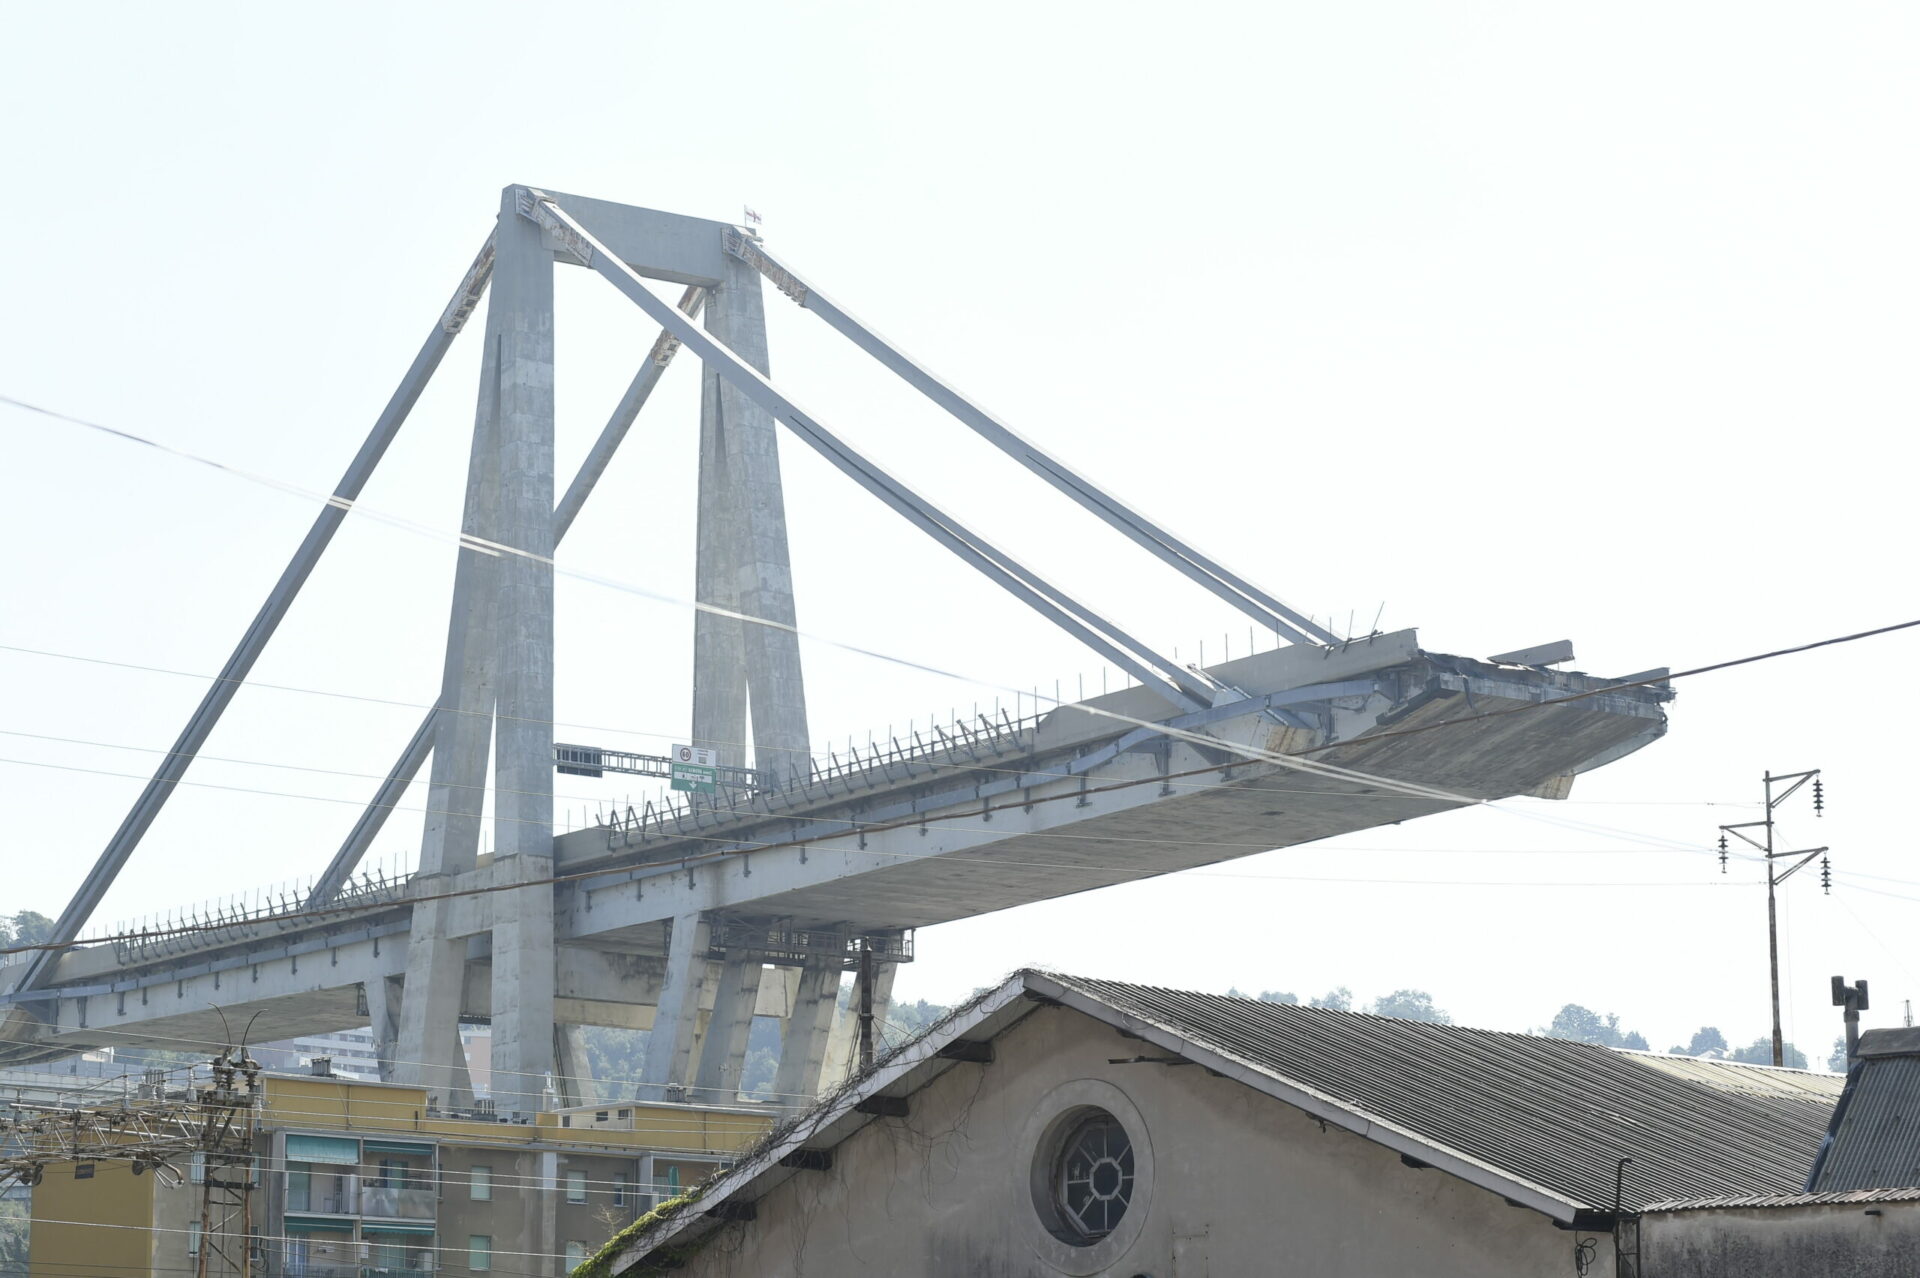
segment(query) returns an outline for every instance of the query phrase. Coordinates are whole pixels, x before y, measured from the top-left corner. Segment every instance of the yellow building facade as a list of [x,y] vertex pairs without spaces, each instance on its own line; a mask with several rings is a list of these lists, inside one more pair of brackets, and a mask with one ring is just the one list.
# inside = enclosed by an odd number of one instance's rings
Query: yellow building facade
[[[734,1160],[769,1131],[773,1116],[753,1109],[622,1102],[539,1115],[528,1123],[446,1115],[429,1107],[425,1088],[327,1077],[264,1075],[254,1119],[252,1173],[185,1160],[178,1185],[119,1160],[49,1164],[33,1191],[30,1278],[179,1278],[240,1273],[243,1261],[253,1278],[411,1278],[454,1274],[562,1275],[657,1202]],[[249,1228],[216,1205],[203,1231],[203,1199],[244,1200]]]

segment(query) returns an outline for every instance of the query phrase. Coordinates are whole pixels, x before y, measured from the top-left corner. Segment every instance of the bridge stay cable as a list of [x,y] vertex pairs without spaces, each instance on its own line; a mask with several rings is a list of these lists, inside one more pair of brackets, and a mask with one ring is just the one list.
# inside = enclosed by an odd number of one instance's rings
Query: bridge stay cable
[[753,267],[804,309],[810,311],[992,445],[1154,555],[1266,627],[1294,642],[1335,643],[1339,637],[1176,537],[1053,458],[871,329],[754,239],[735,232],[726,239],[727,251]]
[[522,215],[553,234],[587,265],[669,330],[706,363],[839,470],[984,575],[1185,711],[1210,704],[1215,689],[1174,661],[1157,654],[1064,593],[856,452],[720,340],[713,338],[655,295],[631,268],[545,193],[533,190],[520,207]]
[[[377,836],[432,752],[443,707],[438,704],[429,710],[386,777],[311,890],[306,902],[313,909],[334,899],[344,889]],[[602,429],[553,513],[553,542],[556,547],[563,540],[679,348],[679,340],[663,329]],[[696,284],[687,287],[678,305],[691,318],[698,318],[710,291]]]
[[[487,288],[494,264],[496,238],[491,232],[333,492],[334,500],[325,504],[216,679],[212,681],[182,732],[55,923],[50,939],[64,944],[79,934],[226,710],[366,484]],[[17,993],[40,987],[51,975],[62,951],[37,952],[14,987]]]

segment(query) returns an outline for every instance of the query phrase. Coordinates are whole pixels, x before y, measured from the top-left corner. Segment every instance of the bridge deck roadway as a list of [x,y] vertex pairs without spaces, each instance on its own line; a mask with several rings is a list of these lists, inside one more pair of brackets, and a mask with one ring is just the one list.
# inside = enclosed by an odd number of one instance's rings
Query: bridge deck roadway
[[[759,801],[647,825],[581,830],[555,839],[555,873],[589,876],[554,887],[559,1018],[564,1022],[646,1027],[659,991],[667,920],[688,915],[857,933],[914,928],[1406,820],[1455,805],[1371,784],[1256,762],[1127,720],[1177,727],[1218,741],[1285,753],[1331,743],[1314,761],[1479,798],[1566,794],[1573,775],[1633,751],[1664,733],[1667,688],[1629,688],[1518,715],[1492,714],[1604,686],[1588,676],[1484,664],[1420,652],[1411,631],[1331,650],[1291,647],[1210,668],[1209,674],[1247,697],[1187,716],[1138,687],[1062,709],[990,746],[874,767]],[[194,1047],[223,1038],[213,1004],[241,1020],[259,1011],[254,1041],[367,1024],[367,991],[403,978],[409,908],[398,900],[389,907],[266,931],[211,934],[170,955],[136,955],[97,945],[64,956],[32,1042],[0,1046],[0,1058],[35,1059],[107,1042]],[[481,893],[453,902],[448,933],[472,938],[464,1014],[488,1016],[485,941],[495,897]],[[487,886],[493,867],[484,864],[467,876],[409,885],[412,892]],[[791,979],[762,985],[762,1013],[779,1014],[791,996]],[[1381,735],[1467,716],[1491,716],[1412,735]]]

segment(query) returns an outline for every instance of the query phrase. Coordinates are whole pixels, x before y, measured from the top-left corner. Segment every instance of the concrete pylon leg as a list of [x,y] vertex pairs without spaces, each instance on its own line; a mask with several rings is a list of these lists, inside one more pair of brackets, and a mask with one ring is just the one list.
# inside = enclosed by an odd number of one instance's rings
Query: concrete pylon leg
[[806,1107],[819,1090],[824,1069],[827,1046],[842,975],[842,964],[837,961],[812,962],[803,968],[792,1009],[783,1028],[780,1058],[775,1081],[776,1103],[788,1107]]
[[[829,1040],[821,1087],[822,1094],[834,1090],[858,1070],[858,1039],[859,1019],[857,983],[846,1007],[837,1011]],[[897,964],[883,963],[875,966],[873,1003],[875,1056],[897,1044],[897,1035],[889,1035],[882,1029],[890,1007]]]
[[[459,553],[436,720],[419,869],[414,881],[423,893],[438,891],[447,877],[473,870],[478,852],[496,689],[499,557],[463,547]],[[407,978],[400,1011],[394,1080],[423,1086],[449,1106],[464,1106],[472,1100],[457,1031],[467,957],[466,940],[446,937],[449,902],[425,902],[416,906],[408,937]],[[462,525],[464,533],[490,541],[500,540],[499,354],[506,315],[489,306]]]
[[400,1008],[403,995],[401,983],[393,978],[381,977],[363,983],[371,1034],[374,1042],[378,1074],[381,1081],[392,1083],[398,1049]]
[[[542,558],[553,549],[554,463],[554,389],[553,258],[538,227],[517,215],[516,189],[508,188],[503,197],[489,310],[489,333],[498,328],[500,540]],[[553,576],[549,562],[524,555],[505,555],[498,561],[499,589],[494,866],[496,881],[538,884],[552,875],[553,683]],[[552,884],[496,894],[492,899],[493,1077],[497,1109],[520,1112],[539,1111],[553,1062],[555,971]]]
[[764,968],[759,957],[731,950],[723,963],[695,1077],[693,1100],[703,1103],[732,1105],[739,1100],[740,1076]]
[[[708,572],[699,578],[719,604],[777,624],[734,623],[751,711],[754,766],[771,772],[784,785],[792,767],[805,777],[810,755],[804,692],[795,624],[796,616],[775,425],[769,413],[709,370],[703,381],[702,459],[700,552]],[[759,272],[744,262],[728,256],[726,277],[708,298],[705,323],[708,331],[764,374],[769,371],[763,300]],[[713,733],[718,737],[720,703],[737,694],[737,688],[715,664]],[[701,661],[696,656],[696,721],[699,717]],[[729,729],[746,716],[725,704]],[[724,495],[707,483],[710,467],[726,488]],[[709,624],[707,634],[717,636],[722,628]],[[722,647],[716,643],[712,653],[717,663]],[[701,622],[725,621],[702,614]]]
[[585,1027],[574,1024],[554,1026],[554,1048],[555,1052],[554,1087],[558,1104],[562,1107],[582,1106],[597,1104],[601,1098],[599,1089],[594,1079],[586,1040]]
[[677,1093],[689,1080],[699,1011],[709,966],[706,957],[708,926],[698,913],[675,917],[671,924],[665,973],[642,1068],[639,1098],[643,1100],[668,1100],[670,1087]]
[[[739,556],[737,546],[742,519],[728,461],[725,434],[719,405],[721,382],[717,373],[705,368],[702,381],[696,551],[696,601],[735,612],[741,607],[736,588]],[[693,743],[715,749],[723,766],[742,766],[746,763],[747,678],[741,622],[730,616],[697,610],[695,620],[692,733]]]

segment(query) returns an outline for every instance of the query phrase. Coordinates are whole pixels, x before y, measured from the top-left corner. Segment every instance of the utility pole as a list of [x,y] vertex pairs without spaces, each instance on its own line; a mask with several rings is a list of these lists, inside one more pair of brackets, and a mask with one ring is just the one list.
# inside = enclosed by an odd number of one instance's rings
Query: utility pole
[[[1774,810],[1811,780],[1815,817],[1823,816],[1824,800],[1820,769],[1790,774],[1763,774],[1765,818],[1761,821],[1720,826],[1719,849],[1722,873],[1727,873],[1728,855],[1727,835],[1731,833],[1763,853],[1767,875],[1767,896],[1772,1024],[1772,1063],[1776,1066],[1784,1065],[1784,1045],[1781,1021],[1776,887],[1818,856],[1822,858],[1823,890],[1830,895],[1831,867],[1826,858],[1827,847],[1790,851],[1776,851]],[[1755,829],[1764,830],[1760,839],[1746,832]],[[1792,862],[1783,871],[1779,867],[1784,862]],[[1775,786],[1786,786],[1776,796]]]
[[874,965],[871,941],[863,936],[860,945],[857,974],[858,1021],[858,1069],[863,1072],[871,1068],[874,1054],[873,1004]]

